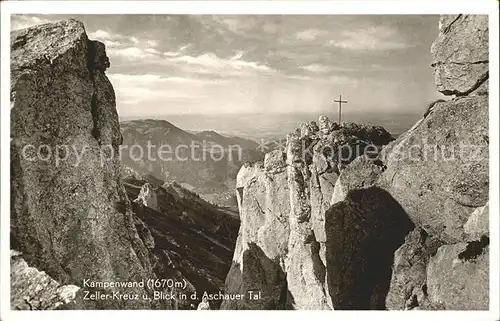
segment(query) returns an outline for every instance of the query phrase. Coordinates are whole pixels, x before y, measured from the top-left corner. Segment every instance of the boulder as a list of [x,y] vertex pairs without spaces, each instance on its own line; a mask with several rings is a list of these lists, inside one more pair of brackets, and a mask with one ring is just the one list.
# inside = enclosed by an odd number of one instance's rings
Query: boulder
[[[260,248],[253,243],[249,243],[241,254],[241,259],[238,263],[234,263],[229,272],[226,281],[226,294],[241,294],[245,297],[242,299],[228,299],[224,301],[221,306],[221,310],[277,310],[286,308],[287,294],[285,275],[278,263],[270,259],[264,254]],[[259,299],[250,299],[249,294],[253,292],[261,294]]]
[[314,121],[309,121],[309,127],[311,131],[312,135],[317,134],[318,130],[319,132],[319,127],[317,123]]
[[345,168],[337,180],[336,180],[330,203],[331,205],[344,200],[349,191],[360,189],[364,189],[373,186],[383,171],[387,168],[379,159],[368,155],[363,155],[358,157]]
[[489,251],[488,242],[483,242],[479,241],[472,243],[458,243],[451,245],[446,245],[439,248],[435,256],[430,258],[427,270],[427,291],[432,304],[447,310],[489,310]]
[[[261,291],[263,300],[250,300],[248,296],[241,300],[226,300],[222,302],[221,309],[284,309],[286,301],[286,278],[284,270],[284,259],[288,250],[288,244],[290,229],[288,219],[290,208],[286,171],[275,171],[267,172],[257,163],[256,167],[248,165],[242,167],[238,176],[240,178],[237,190],[239,203],[240,228],[233,257],[233,262],[225,282],[225,294],[247,293],[247,291]],[[275,157],[267,156],[268,164]],[[274,155],[279,155],[275,150]],[[282,291],[285,291],[282,298]]]
[[382,159],[387,167],[377,184],[388,191],[402,206],[415,223],[425,229],[428,234],[439,237],[448,242],[462,241],[463,227],[471,213],[471,207],[480,207],[485,205],[489,196],[489,161],[488,96],[477,96],[475,97],[461,97],[449,101],[437,103],[430,114],[419,122],[417,126],[398,138],[390,148],[382,150]]
[[289,251],[285,265],[286,266],[287,288],[289,294],[287,303],[291,309],[300,310],[331,310],[333,308],[329,302],[325,281],[325,277],[326,267],[320,256],[320,244],[315,238],[314,233],[310,227],[308,228],[297,228],[291,229],[288,247]]
[[439,24],[439,33],[431,48],[432,62],[434,69],[434,77],[438,91],[446,95],[467,95],[476,89],[488,79],[489,61],[489,50],[488,15],[469,15],[459,14],[457,15],[445,15],[441,17]]
[[80,287],[73,285],[62,285],[43,272],[33,267],[30,267],[22,257],[20,252],[11,250],[11,265],[10,269],[11,289],[11,310],[51,310],[60,308],[73,302]]
[[467,221],[464,226],[464,231],[467,237],[465,238],[469,241],[477,240],[484,236],[489,236],[489,202],[485,206],[479,207],[474,210]]
[[240,169],[237,175],[236,182],[236,188],[240,188],[245,187],[248,182],[253,178],[254,178],[260,174],[262,170],[262,167],[260,163],[245,163]]
[[354,123],[350,122],[347,122],[342,125],[341,129],[343,133],[348,136],[355,136],[360,140],[367,141],[377,146],[381,146],[385,145],[394,140],[391,134],[381,126],[374,126]]
[[332,129],[332,123],[328,117],[324,115],[323,115],[319,117],[318,121],[319,131],[325,135],[329,133]]
[[310,123],[304,122],[302,123],[301,123],[299,127],[300,131],[300,137],[308,136],[312,135],[312,130],[309,124]]
[[309,184],[310,188],[311,220],[312,228],[314,232],[316,240],[319,242],[326,242],[325,227],[325,212],[330,206],[330,198],[334,191],[334,187],[338,179],[338,174],[327,172],[320,174],[313,170],[312,173]]
[[431,104],[421,120],[395,141],[382,150],[382,159],[387,167],[376,184],[385,189],[398,201],[417,227],[406,239],[405,243],[395,253],[391,285],[386,301],[389,309],[462,310],[488,310],[489,282],[489,265],[488,261],[489,243],[488,210],[489,188],[488,77],[488,17],[479,15],[447,15],[441,17],[439,35],[432,47],[434,74],[437,89],[447,95],[458,96],[448,101],[439,100]]
[[350,191],[344,200],[333,205],[327,211],[325,215],[326,245],[326,266],[327,284],[333,307],[337,310],[343,310],[386,309],[385,300],[391,279],[391,267],[395,251],[402,245],[406,234],[413,229],[413,225],[399,204],[385,191],[376,187],[371,187],[366,189]]

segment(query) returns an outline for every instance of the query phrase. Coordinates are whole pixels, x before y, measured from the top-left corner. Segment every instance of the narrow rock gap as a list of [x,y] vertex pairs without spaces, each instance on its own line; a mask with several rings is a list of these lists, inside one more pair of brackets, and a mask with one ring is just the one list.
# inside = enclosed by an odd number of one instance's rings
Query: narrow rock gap
[[92,135],[99,143],[99,132],[97,124],[98,120],[98,102],[96,93],[95,92],[92,94],[91,103],[91,112],[93,123]]
[[237,192],[239,196],[240,200],[240,204],[243,205],[243,193],[244,187],[237,187]]

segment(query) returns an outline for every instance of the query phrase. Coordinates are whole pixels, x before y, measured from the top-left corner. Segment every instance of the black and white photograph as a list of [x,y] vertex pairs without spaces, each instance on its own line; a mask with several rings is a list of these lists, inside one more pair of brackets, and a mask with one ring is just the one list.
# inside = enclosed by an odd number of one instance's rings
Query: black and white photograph
[[396,13],[362,12],[247,12],[169,12],[167,2],[154,4],[165,10],[142,12],[99,10],[98,0],[86,2],[95,11],[77,10],[78,0],[58,11],[30,9],[30,1],[3,1],[2,6],[2,142],[1,148],[2,214],[2,320],[17,319],[16,312],[36,310],[331,310],[332,318],[346,310],[399,310],[398,319],[415,317],[416,310],[477,312],[466,320],[498,320],[498,4],[469,12]]

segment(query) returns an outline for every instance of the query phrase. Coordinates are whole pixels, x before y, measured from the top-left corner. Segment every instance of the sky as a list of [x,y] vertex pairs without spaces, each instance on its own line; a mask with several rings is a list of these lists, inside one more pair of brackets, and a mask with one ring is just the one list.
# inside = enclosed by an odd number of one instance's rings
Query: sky
[[430,46],[438,34],[438,15],[234,15],[12,15],[10,28],[17,29],[56,20],[74,18],[83,22],[90,39],[103,42],[112,65],[106,72],[115,89],[118,113],[122,117],[152,117],[179,114],[300,113],[318,113],[336,108],[332,101],[340,95],[349,102],[342,109],[355,113],[422,113],[428,103],[439,98],[432,76]]

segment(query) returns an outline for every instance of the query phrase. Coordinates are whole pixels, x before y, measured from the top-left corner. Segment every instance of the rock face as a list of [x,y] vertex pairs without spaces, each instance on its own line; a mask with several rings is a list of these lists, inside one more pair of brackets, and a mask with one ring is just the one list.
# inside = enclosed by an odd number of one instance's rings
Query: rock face
[[442,239],[451,242],[461,240],[464,225],[471,213],[471,209],[485,205],[488,199],[489,184],[488,147],[488,96],[477,97],[462,97],[436,104],[429,115],[423,119],[417,127],[401,136],[384,155],[384,162],[387,167],[380,180],[380,185],[385,187],[401,204],[412,220],[432,235],[439,234]]
[[[307,122],[287,138],[286,170],[273,173],[267,171],[272,166],[249,166],[240,170],[242,179],[238,185],[241,225],[232,268],[226,280],[226,292],[231,293],[258,288],[264,290],[264,306],[248,301],[238,303],[224,302],[222,307],[231,308],[343,309],[391,309],[395,310],[428,309],[476,310],[488,308],[489,265],[488,202],[489,179],[488,174],[488,25],[486,16],[460,15],[441,17],[439,35],[432,47],[434,73],[437,89],[447,95],[457,95],[449,100],[439,100],[430,105],[423,118],[394,142],[382,128],[345,124],[339,127],[322,116],[315,131]],[[259,252],[261,265],[259,269],[255,268],[256,259],[248,263],[254,267],[245,270],[246,250]],[[262,284],[249,282],[252,272],[254,280],[263,275],[275,275]],[[281,154],[268,155],[268,160],[281,159]],[[363,152],[352,153],[353,147],[360,147]],[[386,147],[366,150],[373,145]]]
[[[321,116],[317,126],[315,122],[304,123],[292,134],[287,137],[286,151],[275,150],[267,154],[263,163],[247,164],[241,168],[237,178],[237,193],[241,224],[231,269],[226,279],[226,293],[231,294],[253,291],[261,291],[261,300],[225,300],[220,307],[226,309],[333,309],[326,281],[328,276],[326,268],[327,236],[325,229],[325,212],[329,207],[335,184],[339,174],[339,170],[359,155],[365,152],[365,147],[373,142],[365,137],[368,132],[375,133],[374,128],[361,126],[341,127],[330,121],[326,116]],[[380,136],[376,134],[371,135],[379,143],[386,144],[393,139],[384,129]]]
[[[84,279],[95,281],[137,281],[154,277],[151,256],[135,226],[137,221],[119,178],[120,168],[117,151],[121,140],[113,87],[104,73],[109,64],[103,43],[88,40],[83,24],[73,19],[11,32],[11,39],[11,158],[12,204],[11,217],[11,243],[14,249],[21,251],[27,264],[45,272],[59,284],[72,284],[81,287]],[[159,305],[146,301],[101,300],[97,301],[80,301],[81,306],[99,308],[145,308]],[[126,288],[121,293],[146,293],[142,288]]]

